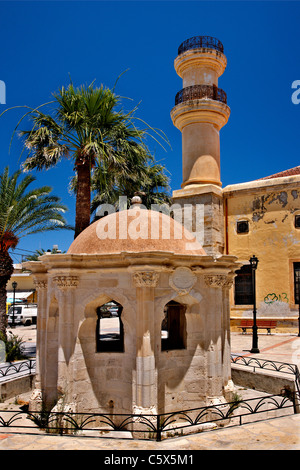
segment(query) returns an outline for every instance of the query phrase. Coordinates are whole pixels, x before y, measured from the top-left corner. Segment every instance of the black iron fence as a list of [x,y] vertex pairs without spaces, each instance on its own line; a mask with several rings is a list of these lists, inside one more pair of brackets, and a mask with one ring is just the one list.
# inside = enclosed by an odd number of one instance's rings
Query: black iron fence
[[239,356],[231,355],[231,363],[243,366],[252,367],[254,371],[257,369],[261,369],[275,372],[285,374],[293,375],[297,392],[300,394],[300,374],[298,366],[295,364],[287,363],[276,361],[262,359],[251,356]]
[[30,359],[26,360],[7,364],[4,364],[0,366],[0,380],[3,378],[12,376],[16,374],[21,375],[30,374],[35,373],[36,364],[36,360]]
[[204,407],[154,415],[146,414],[127,414],[56,412],[32,412],[24,410],[18,411],[6,410],[0,411],[0,427],[5,428],[5,432],[12,431],[36,433],[44,432],[56,434],[77,435],[96,437],[115,437],[108,433],[114,431],[123,432],[122,438],[154,439],[159,441],[165,438],[183,435],[189,432],[198,432],[215,429],[221,427],[235,426],[273,417],[278,417],[278,413],[291,414],[295,412],[295,404],[292,396],[278,395],[266,395],[246,400],[238,399],[232,402],[216,404]]
[[213,37],[207,36],[196,36],[186,40],[179,46],[178,51],[178,55],[179,55],[188,50],[200,48],[205,48],[214,49],[222,53],[224,52],[224,48],[223,45],[220,40],[217,39]]
[[225,92],[221,89],[214,85],[195,85],[189,86],[184,88],[177,93],[175,97],[175,105],[179,104],[186,101],[198,99],[210,99],[222,102],[227,104],[227,96]]
[[[254,368],[258,368],[285,374],[293,374],[296,384],[295,391],[283,389],[278,395],[261,394],[255,393],[255,398],[245,399],[236,395],[232,402],[214,404],[197,408],[158,414],[75,413],[71,411],[30,411],[27,406],[14,410],[0,409],[0,429],[5,427],[5,432],[43,433],[77,435],[96,437],[116,437],[115,431],[121,432],[123,438],[154,439],[159,441],[165,438],[215,429],[222,427],[235,426],[300,412],[299,405],[300,396],[299,377],[299,368],[294,364],[285,363],[249,357],[231,355],[232,363]],[[31,360],[9,366],[14,373],[26,367],[28,371],[33,371],[35,367],[35,361]]]

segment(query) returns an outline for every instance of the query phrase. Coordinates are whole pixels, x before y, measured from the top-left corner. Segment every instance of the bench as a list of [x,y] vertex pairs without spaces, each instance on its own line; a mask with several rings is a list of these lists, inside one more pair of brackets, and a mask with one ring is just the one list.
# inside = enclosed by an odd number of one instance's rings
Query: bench
[[[267,329],[267,333],[271,335],[271,329],[272,329],[276,328],[277,322],[273,320],[257,320],[256,323],[258,329]],[[253,326],[253,321],[252,319],[248,319],[246,320],[241,320],[240,328],[242,328],[243,333],[246,333],[246,330],[252,328]]]

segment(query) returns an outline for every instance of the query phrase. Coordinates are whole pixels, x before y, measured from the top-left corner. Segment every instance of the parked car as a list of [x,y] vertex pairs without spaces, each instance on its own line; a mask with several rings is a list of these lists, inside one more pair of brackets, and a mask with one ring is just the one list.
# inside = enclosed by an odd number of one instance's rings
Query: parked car
[[37,323],[37,304],[18,304],[10,307],[7,314],[8,318],[8,326],[13,324],[18,325],[23,325],[28,326]]

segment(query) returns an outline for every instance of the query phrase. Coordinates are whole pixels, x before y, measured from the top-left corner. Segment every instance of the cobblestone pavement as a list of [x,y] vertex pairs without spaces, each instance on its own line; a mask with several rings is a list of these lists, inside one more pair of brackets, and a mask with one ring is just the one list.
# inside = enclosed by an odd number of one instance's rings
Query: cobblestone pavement
[[[180,451],[181,459],[186,454],[186,463],[195,464],[199,450],[300,450],[300,414],[298,414],[230,428],[225,428],[177,438],[171,438],[161,442],[126,439],[95,438],[47,435],[11,434],[3,432],[4,428],[0,428],[0,450],[102,450],[99,460],[100,463],[124,463],[124,461],[112,461],[114,459],[122,459],[123,451],[127,458],[134,455],[137,460],[125,461],[133,466],[147,463],[147,459],[152,459],[150,463],[163,463],[157,461],[157,454],[165,455],[164,459],[170,459],[166,463],[171,463],[171,454]],[[300,367],[300,338],[295,334],[259,334],[259,345],[260,353],[255,355],[255,357],[296,364]],[[251,343],[251,334],[232,333],[231,340],[231,349],[233,354],[250,355]]]

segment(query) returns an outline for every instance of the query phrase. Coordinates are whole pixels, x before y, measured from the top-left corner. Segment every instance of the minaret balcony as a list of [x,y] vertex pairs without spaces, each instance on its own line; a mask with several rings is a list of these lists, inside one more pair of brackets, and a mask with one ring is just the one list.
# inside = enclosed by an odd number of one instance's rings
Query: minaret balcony
[[213,37],[207,36],[196,36],[186,40],[179,46],[178,51],[178,56],[186,51],[193,49],[205,48],[210,49],[214,49],[222,53],[224,52],[224,48],[222,42],[217,39]]
[[181,103],[192,100],[199,99],[210,99],[222,102],[222,103],[227,104],[227,96],[225,92],[221,89],[214,85],[195,85],[189,86],[184,88],[176,94],[175,101],[175,106]]

